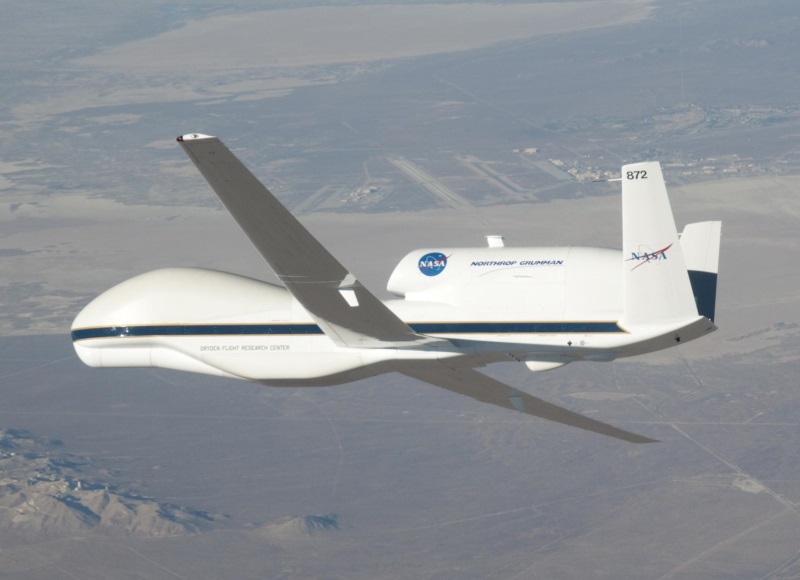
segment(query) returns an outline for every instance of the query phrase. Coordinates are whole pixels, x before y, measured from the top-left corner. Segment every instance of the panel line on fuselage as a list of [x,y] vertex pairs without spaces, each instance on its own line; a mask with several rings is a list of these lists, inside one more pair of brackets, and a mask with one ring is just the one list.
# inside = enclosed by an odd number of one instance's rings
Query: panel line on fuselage
[[[234,336],[247,335],[270,336],[293,335],[324,335],[322,329],[314,323],[273,323],[269,324],[184,324],[138,325],[83,328],[72,330],[72,341],[76,341],[99,338],[164,336]],[[618,322],[610,321],[518,321],[516,322],[432,322],[408,323],[415,332],[421,334],[549,334],[601,334],[614,333],[627,334],[626,330],[620,327]]]

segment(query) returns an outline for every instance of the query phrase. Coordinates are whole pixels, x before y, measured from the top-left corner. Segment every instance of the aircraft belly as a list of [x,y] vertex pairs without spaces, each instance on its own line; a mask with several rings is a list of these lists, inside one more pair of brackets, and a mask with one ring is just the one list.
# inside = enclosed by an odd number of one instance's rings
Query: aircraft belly
[[351,370],[361,367],[363,363],[358,352],[345,353],[318,353],[311,355],[301,352],[281,352],[266,354],[219,354],[204,358],[209,365],[248,380],[281,380],[314,379]]
[[341,347],[334,345],[324,337],[309,339],[305,345],[286,343],[264,343],[259,349],[218,351],[204,355],[204,362],[226,372],[251,380],[266,382],[273,381],[277,382],[304,379],[321,379],[375,366],[410,360],[435,360],[462,356],[462,352],[456,349],[442,352],[434,348],[403,349],[394,347],[364,349]]
[[291,339],[284,337],[271,338],[258,336],[220,337],[155,337],[118,337],[79,341],[75,343],[76,352],[87,365],[95,367],[155,367],[252,380],[271,378],[280,379],[315,378],[363,366],[362,356],[357,349],[347,353],[334,348],[326,337]]
[[157,344],[145,339],[108,338],[89,341],[83,341],[74,343],[75,350],[80,359],[88,366],[98,368],[145,368],[150,367],[184,371],[233,378],[241,378],[236,375],[207,364],[199,358],[193,357],[179,348],[174,348],[169,345]]

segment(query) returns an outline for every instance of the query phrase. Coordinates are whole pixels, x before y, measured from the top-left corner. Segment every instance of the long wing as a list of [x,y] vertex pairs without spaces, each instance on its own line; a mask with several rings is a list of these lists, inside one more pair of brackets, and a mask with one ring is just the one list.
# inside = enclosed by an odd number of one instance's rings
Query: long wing
[[386,347],[394,343],[425,342],[431,339],[418,335],[371,293],[312,236],[308,231],[234,155],[218,138],[199,134],[187,134],[177,139],[190,158],[279,278],[331,339],[341,346]]
[[573,427],[634,443],[649,443],[657,441],[584,416],[525,393],[470,368],[452,368],[440,363],[418,363],[398,370],[403,374],[479,401],[510,409]]

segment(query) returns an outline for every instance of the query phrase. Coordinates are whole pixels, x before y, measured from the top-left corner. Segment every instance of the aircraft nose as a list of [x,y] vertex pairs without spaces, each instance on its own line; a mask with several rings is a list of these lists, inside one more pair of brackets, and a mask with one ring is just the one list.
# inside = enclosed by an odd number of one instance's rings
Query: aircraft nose
[[71,328],[71,336],[75,352],[84,364],[91,367],[100,368],[108,365],[104,363],[104,347],[108,345],[108,338],[124,335],[124,327],[114,326],[110,321],[114,319],[114,309],[109,307],[105,300],[100,300],[105,295],[101,295],[83,309],[76,317]]
[[112,353],[122,345],[119,341],[120,337],[127,336],[128,324],[136,323],[137,297],[136,286],[128,281],[114,287],[99,295],[81,310],[73,321],[71,328],[71,336],[76,353],[83,362],[91,367],[100,367],[111,366]]

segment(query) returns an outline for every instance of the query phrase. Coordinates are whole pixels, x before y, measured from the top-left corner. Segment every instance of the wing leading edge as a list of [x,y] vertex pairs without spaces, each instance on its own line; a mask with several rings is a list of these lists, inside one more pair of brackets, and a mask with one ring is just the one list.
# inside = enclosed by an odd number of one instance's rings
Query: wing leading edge
[[387,347],[392,343],[429,342],[429,338],[418,335],[371,293],[331,254],[306,229],[218,138],[199,134],[187,134],[177,139],[185,151],[234,218],[279,278],[331,339],[341,346],[368,347]]

